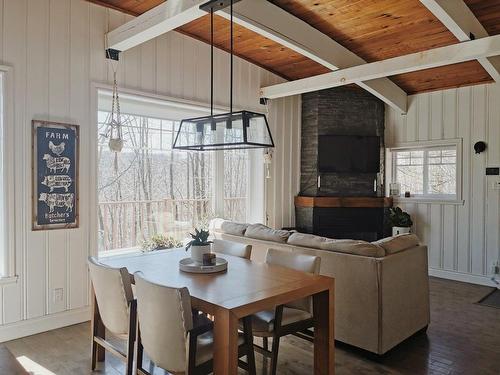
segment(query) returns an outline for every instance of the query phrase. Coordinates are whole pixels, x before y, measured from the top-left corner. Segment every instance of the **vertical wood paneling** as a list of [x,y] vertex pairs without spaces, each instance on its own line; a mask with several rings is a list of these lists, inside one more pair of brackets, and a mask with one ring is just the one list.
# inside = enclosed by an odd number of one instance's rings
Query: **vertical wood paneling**
[[[27,29],[28,41],[27,47],[28,61],[38,60],[38,64],[27,64],[27,81],[26,122],[25,127],[30,129],[29,119],[36,118],[46,120],[49,105],[48,103],[47,88],[49,84],[49,53],[48,49],[49,19],[49,0],[33,3],[28,9]],[[46,259],[47,255],[46,242],[47,232],[27,232],[26,276],[26,307],[28,319],[41,316],[46,313],[46,270],[47,264]],[[25,181],[31,181],[31,169],[26,167],[24,177]],[[30,203],[31,195],[31,185],[25,199]]]
[[[96,118],[92,82],[112,83],[112,68],[105,58],[104,32],[130,20],[129,16],[80,0],[0,0],[0,63],[12,66],[14,74],[15,123],[13,127],[16,167],[14,184],[16,275],[20,276],[18,283],[3,285],[0,289],[0,323],[5,324],[81,307],[88,305],[88,277],[86,257],[95,252],[96,230],[95,208],[96,198]],[[33,118],[80,124],[80,228],[66,231],[31,232],[31,122]],[[176,33],[169,33],[122,54],[118,66],[119,84],[127,88],[205,102],[209,101],[209,47],[205,44]],[[277,226],[293,225],[293,196],[298,185],[298,144],[300,137],[300,98],[295,97],[273,102],[269,119],[278,147],[274,155],[272,179],[268,180],[268,215]],[[282,82],[281,78],[235,57],[235,103],[253,110],[266,111],[258,102],[260,86]],[[229,103],[229,54],[216,50],[216,104],[226,107]],[[52,299],[54,288],[63,288],[64,300],[57,302]]]
[[471,196],[470,187],[471,172],[470,167],[471,145],[470,139],[471,129],[471,120],[472,104],[470,88],[462,88],[458,90],[458,106],[457,110],[458,116],[458,136],[463,139],[463,164],[462,168],[463,172],[463,197],[465,201],[463,206],[458,207],[458,217],[457,219],[459,228],[467,228],[467,230],[462,230],[458,231],[457,272],[470,273],[470,224],[471,220],[470,215]]
[[[4,0],[3,54],[4,62],[13,67],[14,79],[15,112],[14,117],[15,121],[14,132],[15,139],[26,140],[30,135],[26,121],[26,116],[25,112],[27,79],[26,75],[27,61],[27,51],[26,47],[27,37],[27,0],[14,1]],[[26,289],[26,283],[24,278],[19,280],[18,284],[4,286],[3,300],[4,314],[4,323],[13,322],[24,318],[26,313],[25,309],[26,305],[24,298]],[[15,223],[16,257],[16,273],[24,275],[26,270],[26,237],[31,215],[24,210],[15,210]],[[14,193],[15,207],[24,207],[26,198],[30,193],[30,182],[25,180],[25,168],[15,168],[15,189]],[[14,155],[17,164],[28,165],[27,150],[22,147],[16,147]]]
[[406,124],[405,141],[408,142],[417,141],[418,125],[418,111],[419,107],[418,102],[418,96],[409,96],[408,99],[408,111],[406,117]]
[[[70,10],[71,2],[64,0],[50,0],[49,29],[49,71],[48,94],[49,101],[48,116],[50,121],[66,122],[70,121],[70,104],[69,97],[71,91],[70,82],[70,44]],[[67,286],[66,271],[68,260],[69,245],[67,242],[66,231],[48,231],[48,292],[48,313],[60,312],[66,309]],[[64,299],[56,302],[53,297],[53,291],[58,288],[64,289]]]
[[[70,43],[70,68],[71,72],[70,85],[71,89],[70,96],[70,112],[72,122],[80,124],[80,149],[81,155],[89,155],[88,141],[90,134],[90,125],[89,106],[89,84],[88,80],[90,69],[88,59],[83,59],[78,55],[88,56],[90,52],[89,45],[89,7],[80,0],[71,0],[71,21],[72,29]],[[88,241],[85,231],[89,229],[88,217],[89,209],[88,205],[80,204],[80,228],[69,231],[68,241],[70,245],[68,254],[69,260],[69,265],[67,269],[67,278],[69,282],[68,293],[69,308],[73,309],[85,306],[87,302],[87,271],[86,264]],[[90,172],[89,163],[80,163],[80,181],[86,181]],[[81,202],[89,202],[89,191],[84,184],[80,182],[79,190]]]
[[[471,156],[471,223],[471,272],[474,274],[483,274],[485,270],[484,264],[485,250],[485,206],[486,202],[485,185],[485,161],[487,153],[476,154],[472,151]],[[484,141],[486,136],[486,110],[487,106],[486,97],[486,88],[483,84],[482,86],[476,86],[472,88],[472,101],[473,111],[472,124],[471,145],[478,141]]]
[[[486,271],[489,271],[493,261],[500,259],[500,191],[493,189],[493,185],[500,177],[498,176],[490,176],[486,178],[486,191],[487,193],[485,222],[487,225],[485,234],[486,250]],[[488,98],[487,107],[488,111],[487,124],[487,136],[488,141],[487,166],[500,166],[500,108],[499,104],[500,92],[500,85],[489,85],[487,93]]]
[[[463,205],[431,204],[404,204],[403,208],[411,214],[415,222],[414,230],[429,247],[429,264],[431,268],[440,269],[479,276],[488,276],[492,263],[500,258],[500,193],[493,189],[493,182],[498,180],[498,176],[485,177],[485,166],[500,167],[500,84],[491,84],[434,92],[410,97],[408,115],[402,116],[388,108],[387,113],[386,139],[393,139],[395,144],[404,142],[459,138],[463,139]],[[481,139],[489,145],[487,151],[477,156],[473,151],[473,144]],[[402,131],[398,124],[406,121],[406,132]]]
[[168,63],[169,47],[169,39],[166,34],[165,34],[155,39],[156,45],[156,62],[155,66],[156,72],[156,87],[158,92],[169,93],[169,84],[170,76],[166,72],[166,68]]

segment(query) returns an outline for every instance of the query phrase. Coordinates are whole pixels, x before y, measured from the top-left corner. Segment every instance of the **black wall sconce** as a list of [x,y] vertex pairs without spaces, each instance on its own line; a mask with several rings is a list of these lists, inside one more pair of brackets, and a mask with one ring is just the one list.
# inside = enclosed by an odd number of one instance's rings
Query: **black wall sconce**
[[486,143],[482,141],[481,141],[474,143],[474,149],[476,154],[479,154],[485,151],[487,146],[486,147]]

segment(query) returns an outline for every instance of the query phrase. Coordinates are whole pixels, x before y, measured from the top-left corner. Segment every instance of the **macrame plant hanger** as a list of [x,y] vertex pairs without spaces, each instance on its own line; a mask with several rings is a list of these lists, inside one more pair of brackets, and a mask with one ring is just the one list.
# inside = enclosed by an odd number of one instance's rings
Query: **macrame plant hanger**
[[119,97],[117,81],[117,70],[113,69],[113,80],[112,102],[111,115],[109,123],[110,128],[109,133],[109,146],[110,150],[116,153],[122,152],[123,144],[123,135],[121,118]]

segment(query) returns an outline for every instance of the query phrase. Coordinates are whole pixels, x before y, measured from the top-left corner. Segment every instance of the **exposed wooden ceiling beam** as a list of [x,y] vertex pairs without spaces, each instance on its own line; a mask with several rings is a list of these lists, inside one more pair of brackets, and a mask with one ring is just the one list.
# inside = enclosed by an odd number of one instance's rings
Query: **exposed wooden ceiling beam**
[[[428,8],[455,36],[460,41],[468,41],[474,38],[477,39],[489,36],[486,30],[463,0],[420,0],[420,2]],[[477,60],[496,82],[500,82],[500,59],[496,57],[492,58],[482,58]]]
[[124,51],[134,47],[203,16],[207,13],[199,9],[200,5],[206,2],[206,0],[168,0],[145,13],[113,30],[106,34],[108,48]]
[[[307,23],[266,0],[244,0],[234,5],[233,12],[234,22],[269,39],[295,51],[332,70],[341,69],[359,65],[366,64],[366,61]],[[357,81],[356,83],[395,109],[405,113],[407,109],[407,94],[394,83],[387,78],[366,82]],[[226,8],[217,14],[230,20],[230,11]]]
[[497,35],[424,51],[348,68],[316,76],[261,88],[261,97],[271,99],[294,95],[365,81],[428,69],[500,55],[500,35]]

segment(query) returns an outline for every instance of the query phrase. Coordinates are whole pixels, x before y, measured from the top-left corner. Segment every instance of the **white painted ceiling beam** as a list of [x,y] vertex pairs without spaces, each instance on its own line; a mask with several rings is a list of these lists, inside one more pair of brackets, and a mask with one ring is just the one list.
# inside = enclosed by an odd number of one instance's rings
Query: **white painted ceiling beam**
[[[234,4],[233,13],[234,22],[244,27],[303,55],[332,70],[341,69],[366,64],[364,60],[323,33],[298,18],[266,0],[245,0]],[[384,78],[365,82],[357,81],[356,83],[395,109],[405,113],[407,109],[407,94],[388,78]],[[217,14],[230,20],[229,9],[225,8]]]
[[[486,30],[463,0],[420,0],[420,2],[430,10],[454,35],[460,41],[468,41],[472,39],[471,32],[476,39],[489,36]],[[500,62],[498,58],[480,58],[479,62],[495,81],[500,82]]]
[[107,42],[107,47],[121,51],[127,50],[143,43],[174,29],[190,22],[207,14],[198,8],[208,0],[168,0],[145,13],[126,23],[106,34]]
[[294,95],[365,81],[423,70],[474,60],[500,55],[500,35],[488,37],[424,51],[348,68],[328,73],[262,88],[261,97],[272,99]]

